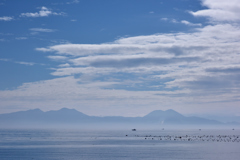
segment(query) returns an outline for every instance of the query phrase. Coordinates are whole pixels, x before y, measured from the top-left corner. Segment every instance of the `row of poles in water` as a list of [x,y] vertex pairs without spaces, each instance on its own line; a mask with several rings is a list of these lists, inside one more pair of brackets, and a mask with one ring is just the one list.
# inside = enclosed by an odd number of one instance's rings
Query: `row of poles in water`
[[[170,135],[160,136],[144,135],[146,136],[135,135],[135,137],[142,137],[146,140],[152,140],[169,141],[199,141],[216,142],[240,142],[240,135],[190,135],[178,136]],[[128,136],[127,134],[126,136]]]

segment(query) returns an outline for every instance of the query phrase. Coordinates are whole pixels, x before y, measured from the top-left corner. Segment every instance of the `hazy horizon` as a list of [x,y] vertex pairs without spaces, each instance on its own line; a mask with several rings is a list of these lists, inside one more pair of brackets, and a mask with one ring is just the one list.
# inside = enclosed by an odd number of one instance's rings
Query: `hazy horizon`
[[[197,117],[204,118],[212,120],[215,120],[224,123],[236,122],[240,123],[240,116],[225,115],[213,114],[183,114],[180,112],[176,111],[172,109],[168,109],[166,110],[155,110],[142,114],[144,115],[138,116],[133,116],[117,115],[116,117],[120,116],[121,117],[128,117],[132,118],[137,117],[143,117],[153,112],[154,111],[161,111],[166,112],[164,111],[172,110],[179,113],[180,114],[187,117],[193,117],[191,116]],[[34,110],[39,110],[43,112],[47,112],[58,111],[66,109],[71,110],[76,110],[76,111],[84,114],[88,116],[105,117],[110,117],[113,115],[104,115],[104,116],[96,114],[93,115],[87,114],[81,111],[74,108],[68,108],[64,107],[56,110],[50,110],[44,111],[38,108],[31,109],[18,111],[14,112],[4,113],[2,114],[9,114],[18,112],[22,112]]]
[[214,119],[217,117],[211,116],[207,117],[191,116],[186,116],[182,114],[171,109],[163,111],[164,110],[157,110],[147,113],[143,116],[134,117],[118,116],[93,116],[85,114],[74,109],[63,108],[59,110],[53,110],[45,112],[39,109],[34,109],[6,114],[0,114],[0,126],[4,128],[69,128],[75,128],[82,127],[80,128],[111,129],[129,129],[133,128],[150,129],[154,129],[158,130],[164,128],[172,129],[176,128],[181,129],[201,128],[210,129],[224,129],[236,128],[240,128],[240,117],[218,117],[218,119]]

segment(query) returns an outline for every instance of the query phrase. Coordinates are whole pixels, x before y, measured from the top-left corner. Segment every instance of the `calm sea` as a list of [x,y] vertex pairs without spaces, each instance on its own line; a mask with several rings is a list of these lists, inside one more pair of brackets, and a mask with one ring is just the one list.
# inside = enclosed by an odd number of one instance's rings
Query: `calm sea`
[[0,160],[86,160],[116,160],[120,159],[133,160],[145,159],[154,160],[180,160],[193,159],[216,160],[238,160],[240,156],[240,130],[166,130],[139,130],[135,131],[127,130],[106,130],[102,131],[98,130],[60,130],[48,129],[42,130],[38,129],[34,130],[19,130],[15,129],[7,130],[0,129]]

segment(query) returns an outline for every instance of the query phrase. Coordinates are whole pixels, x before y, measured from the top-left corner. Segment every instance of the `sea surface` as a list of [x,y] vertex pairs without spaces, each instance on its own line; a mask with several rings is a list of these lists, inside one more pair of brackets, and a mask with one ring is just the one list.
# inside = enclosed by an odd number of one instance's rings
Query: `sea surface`
[[189,159],[218,160],[238,160],[240,157],[240,130],[209,130],[201,130],[195,129],[187,130],[170,130],[166,129],[162,130],[139,130],[135,131],[127,130],[84,130],[62,129],[0,129],[0,160],[121,160],[140,160],[144,159],[155,160],[185,160]]

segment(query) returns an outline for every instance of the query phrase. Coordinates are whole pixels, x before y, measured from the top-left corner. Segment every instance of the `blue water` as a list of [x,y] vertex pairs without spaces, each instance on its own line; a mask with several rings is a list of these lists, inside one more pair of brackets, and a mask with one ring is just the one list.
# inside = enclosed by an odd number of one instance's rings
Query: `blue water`
[[[0,160],[65,160],[100,160],[116,160],[120,159],[133,160],[142,159],[157,160],[161,159],[172,160],[200,159],[209,160],[237,160],[240,156],[240,131],[238,130],[185,130],[138,130],[135,132],[127,130],[106,130],[102,131],[96,130],[57,130],[51,129],[42,130],[38,129],[34,130],[6,130],[0,129]],[[182,137],[180,138],[174,140],[175,137]],[[222,136],[220,137],[217,142],[218,136]],[[167,138],[171,135],[171,139]],[[212,139],[210,139],[210,134]]]

